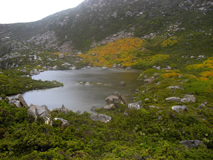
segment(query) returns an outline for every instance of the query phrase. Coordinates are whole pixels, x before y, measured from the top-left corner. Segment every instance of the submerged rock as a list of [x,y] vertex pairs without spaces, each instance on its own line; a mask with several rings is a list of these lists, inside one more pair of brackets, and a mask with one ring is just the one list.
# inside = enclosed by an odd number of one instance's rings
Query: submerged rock
[[91,120],[104,122],[105,123],[109,123],[107,122],[111,121],[111,117],[107,115],[101,114],[93,113],[90,117]]
[[202,141],[198,140],[184,140],[180,142],[182,145],[186,145],[189,149],[190,148],[194,147],[192,148],[197,147],[200,145],[203,145],[206,149],[207,147]]
[[140,102],[133,103],[129,103],[128,105],[128,109],[137,109],[138,110],[142,108],[143,106],[142,105],[142,101],[138,101]]

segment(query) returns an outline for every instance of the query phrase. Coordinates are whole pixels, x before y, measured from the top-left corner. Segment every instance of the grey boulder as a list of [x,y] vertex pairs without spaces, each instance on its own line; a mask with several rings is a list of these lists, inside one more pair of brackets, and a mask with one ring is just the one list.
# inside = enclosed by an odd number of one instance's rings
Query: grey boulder
[[140,110],[142,107],[142,101],[138,101],[140,102],[133,103],[129,103],[128,105],[128,109],[135,109]]
[[207,147],[202,141],[198,140],[184,140],[180,142],[182,145],[186,145],[188,148],[192,148],[197,147],[200,145],[203,145],[206,149]]
[[27,112],[28,112],[28,114],[33,116],[35,119],[36,121],[38,117],[44,118],[42,119],[44,120],[46,124],[51,124],[51,116],[50,111],[47,107],[46,105],[39,106],[31,104],[30,107]]
[[111,121],[111,117],[107,115],[94,113],[92,115],[91,113],[90,119],[96,121],[100,121],[105,123],[109,123],[107,122]]
[[64,119],[60,118],[54,118],[54,120],[60,120],[62,122],[61,126],[62,128],[67,127],[70,125],[68,121]]
[[181,100],[181,102],[185,103],[188,102],[196,102],[195,96],[194,95],[190,95],[186,94]]

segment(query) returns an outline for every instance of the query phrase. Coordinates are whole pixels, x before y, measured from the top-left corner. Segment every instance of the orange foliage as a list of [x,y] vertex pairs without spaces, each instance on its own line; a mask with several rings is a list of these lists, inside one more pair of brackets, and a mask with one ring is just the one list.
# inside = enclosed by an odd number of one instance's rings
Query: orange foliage
[[[143,47],[144,43],[144,40],[137,38],[129,37],[131,38],[127,38],[116,40],[115,42],[111,42],[106,45],[93,48],[85,55],[86,54],[77,55],[85,60],[83,61],[89,63],[90,63],[94,66],[101,66],[105,65],[109,67],[111,67],[114,63],[123,65],[124,66],[131,66],[139,62],[146,63],[147,61],[150,63],[154,63],[168,58],[170,56],[166,55],[160,55],[160,54],[153,56],[149,56],[145,54],[149,52],[150,51]],[[143,57],[145,56],[146,58]]]

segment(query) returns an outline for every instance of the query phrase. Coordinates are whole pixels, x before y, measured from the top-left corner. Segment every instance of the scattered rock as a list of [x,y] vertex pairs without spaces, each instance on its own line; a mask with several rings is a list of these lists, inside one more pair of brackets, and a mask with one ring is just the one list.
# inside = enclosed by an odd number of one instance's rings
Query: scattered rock
[[35,119],[36,121],[38,117],[39,117],[43,118],[46,124],[51,124],[50,118],[51,118],[50,110],[48,109],[46,105],[39,106],[31,104],[30,107],[27,112],[28,112],[28,114],[33,116]]
[[195,95],[190,95],[186,94],[181,100],[181,102],[185,103],[188,102],[195,102],[196,100],[194,96]]
[[187,111],[187,107],[183,105],[184,106],[173,106],[172,109],[173,110],[179,113],[181,112],[179,111]]
[[87,66],[87,69],[91,69],[91,66]]
[[63,129],[69,126],[70,125],[68,121],[64,119],[60,118],[54,118],[54,120],[60,120],[62,122],[61,126]]
[[186,145],[189,149],[190,148],[194,147],[192,148],[197,147],[200,145],[203,145],[206,149],[207,147],[202,141],[198,140],[184,140],[180,142],[182,145]]
[[76,113],[79,114],[81,114],[81,111],[78,110]]
[[37,75],[41,73],[36,69],[34,69],[30,71],[30,75]]
[[153,82],[154,81],[154,77],[150,77],[152,78],[147,78],[143,81],[146,83],[150,83],[149,84]]
[[121,86],[126,86],[126,83],[123,81],[122,81],[118,84]]
[[117,68],[117,64],[113,64],[112,68],[113,66],[113,68]]
[[159,109],[159,107],[153,106],[149,106],[149,108],[155,108]]
[[160,70],[162,68],[159,66],[154,69]]
[[132,68],[131,67],[127,67],[126,70],[132,70]]
[[98,108],[96,106],[92,106],[91,111],[95,112],[93,111],[96,111],[94,110]]
[[91,120],[104,122],[105,123],[109,123],[107,122],[111,121],[111,117],[107,115],[101,114],[93,113],[90,117]]
[[116,107],[121,103],[122,104],[127,104],[127,101],[125,97],[120,94],[120,93],[117,92],[112,95],[108,96],[105,100],[107,104],[107,105],[114,104],[115,108]]
[[102,68],[102,70],[106,70],[107,68],[105,64]]
[[138,110],[142,108],[143,106],[142,105],[142,101],[138,101],[140,102],[133,103],[129,103],[128,105],[128,109],[137,109]]
[[167,88],[172,89],[179,89],[179,86],[170,86]]
[[65,114],[67,114],[68,110],[69,111],[63,104],[61,108],[57,108],[53,110],[53,112],[57,112],[57,113],[61,112]]
[[110,104],[103,107],[104,110],[110,110],[116,107],[115,106],[114,104]]
[[145,101],[149,101],[149,98],[145,98],[144,102]]
[[180,102],[181,100],[181,98],[177,97],[169,97],[165,99],[166,101],[175,102]]
[[62,52],[60,55],[59,53],[59,58],[64,58],[64,54]]

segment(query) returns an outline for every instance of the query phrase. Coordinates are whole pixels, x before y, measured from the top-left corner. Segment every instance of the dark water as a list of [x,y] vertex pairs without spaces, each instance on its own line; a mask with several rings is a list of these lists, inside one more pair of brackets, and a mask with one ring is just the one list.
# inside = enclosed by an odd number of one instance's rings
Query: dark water
[[[140,73],[135,71],[125,71],[113,69],[103,70],[100,68],[94,68],[90,69],[73,70],[63,71],[48,71],[38,74],[40,75],[33,76],[33,79],[50,80],[56,80],[65,84],[63,87],[56,88],[43,90],[37,90],[26,92],[23,96],[29,106],[30,104],[39,105],[46,105],[50,110],[61,107],[63,103],[69,110],[76,111],[80,110],[82,112],[86,111],[90,112],[92,106],[102,107],[106,105],[105,98],[114,92],[118,92],[128,97],[128,101],[132,101],[131,97],[134,93],[137,87],[141,86],[141,82],[136,80]],[[78,84],[78,82],[84,82],[82,81],[93,82],[100,82],[109,85],[88,85]],[[118,84],[122,81],[126,82],[126,86],[121,86]]]

